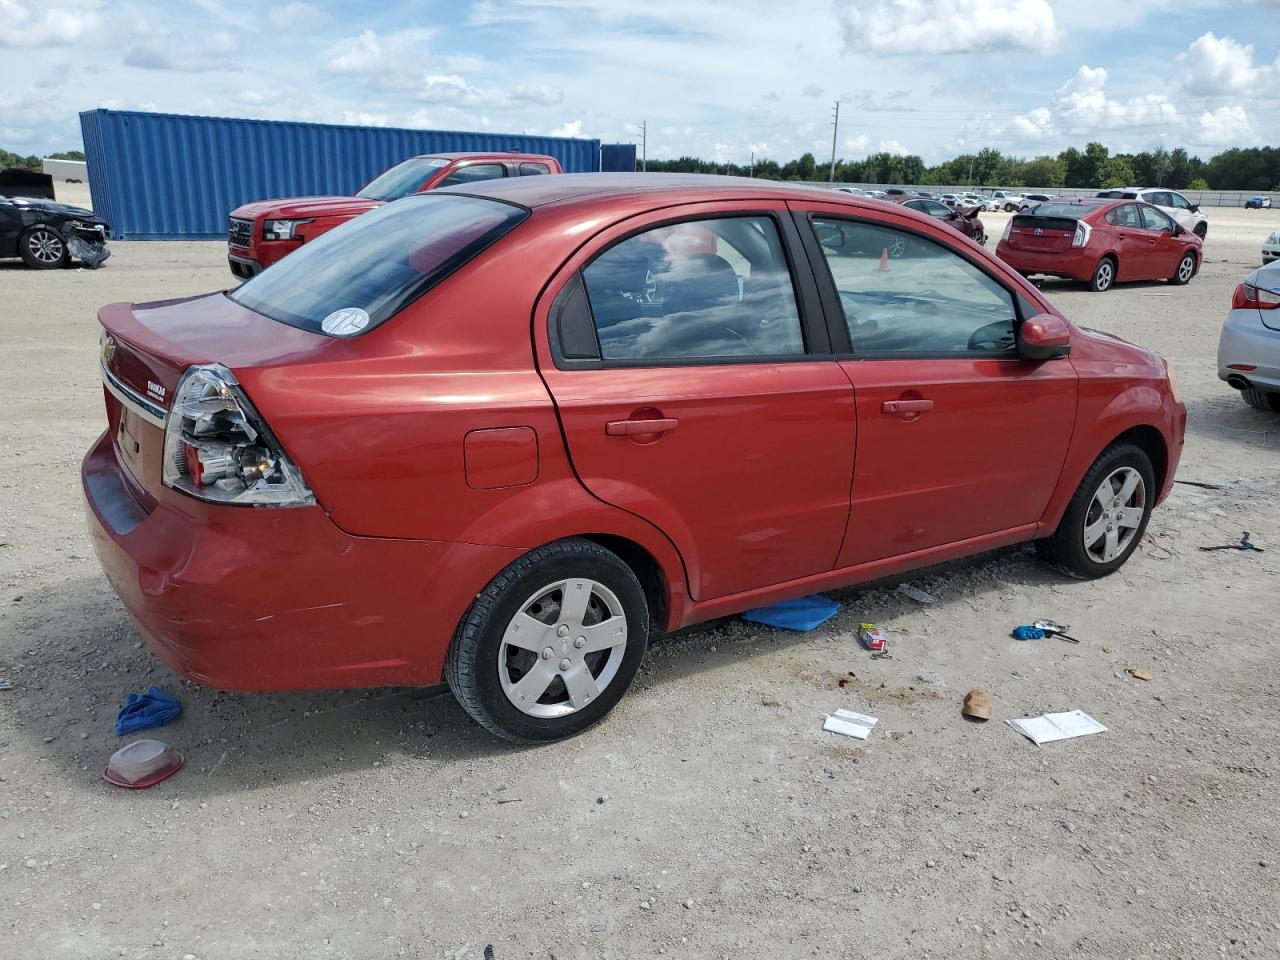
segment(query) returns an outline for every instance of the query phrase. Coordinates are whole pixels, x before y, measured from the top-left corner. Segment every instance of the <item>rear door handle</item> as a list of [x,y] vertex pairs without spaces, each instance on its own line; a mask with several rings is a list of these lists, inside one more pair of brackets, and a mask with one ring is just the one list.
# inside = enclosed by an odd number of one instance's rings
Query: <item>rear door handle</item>
[[661,434],[676,429],[679,423],[678,419],[670,418],[642,419],[623,420],[607,422],[605,426],[605,431],[608,436],[629,436]]
[[884,401],[882,405],[882,413],[889,415],[918,414],[932,410],[934,406],[934,401],[927,399]]

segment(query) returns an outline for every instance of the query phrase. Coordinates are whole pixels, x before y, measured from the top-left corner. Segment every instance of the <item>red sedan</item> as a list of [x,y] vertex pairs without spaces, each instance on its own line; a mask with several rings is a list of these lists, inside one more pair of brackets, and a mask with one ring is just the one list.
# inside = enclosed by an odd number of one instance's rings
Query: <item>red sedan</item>
[[1025,276],[1040,274],[1088,282],[1094,291],[1106,291],[1116,282],[1143,280],[1164,280],[1183,285],[1196,275],[1202,259],[1202,239],[1154,206],[1138,201],[1081,200],[1049,201],[1011,219],[997,247],[997,256]]
[[[650,636],[698,622],[1027,540],[1067,573],[1092,578],[1115,572],[1135,550],[1153,508],[1170,491],[1186,420],[1161,357],[1106,335],[1074,327],[1018,273],[935,219],[889,204],[742,178],[602,174],[493,181],[412,196],[350,221],[234,290],[168,302],[108,305],[100,311],[107,425],[81,469],[92,537],[104,571],[153,651],[181,675],[221,688],[256,690],[449,683],[465,710],[495,734],[525,742],[565,737],[600,719],[631,684]],[[905,243],[910,261],[889,261],[885,250]]]

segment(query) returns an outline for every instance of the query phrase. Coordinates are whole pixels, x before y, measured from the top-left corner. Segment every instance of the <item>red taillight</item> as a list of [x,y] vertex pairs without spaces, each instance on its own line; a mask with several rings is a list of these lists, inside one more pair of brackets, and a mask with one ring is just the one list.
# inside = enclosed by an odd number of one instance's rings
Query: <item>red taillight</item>
[[1268,291],[1242,281],[1235,289],[1232,300],[1232,309],[1241,309],[1250,308],[1262,310],[1280,308],[1280,294]]
[[183,449],[184,459],[193,483],[197,488],[202,484],[203,474],[203,465],[200,458],[198,448],[189,444],[183,443]]

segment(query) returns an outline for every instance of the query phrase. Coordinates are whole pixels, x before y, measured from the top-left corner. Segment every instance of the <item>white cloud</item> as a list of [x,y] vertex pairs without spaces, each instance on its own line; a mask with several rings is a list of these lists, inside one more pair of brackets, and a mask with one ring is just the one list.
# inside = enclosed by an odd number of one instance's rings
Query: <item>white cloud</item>
[[871,0],[843,0],[837,5],[836,14],[842,29],[846,48],[850,53],[899,54],[953,54],[1003,50],[1051,51],[1059,41],[1062,31],[1047,0]]
[[159,32],[152,36],[140,39],[127,50],[123,61],[125,65],[145,69],[196,73],[217,70],[235,69],[238,65],[232,56],[238,48],[238,40],[233,34],[218,30],[197,41],[190,40],[179,45],[165,32]]
[[1183,84],[1190,92],[1204,94],[1255,94],[1280,83],[1280,54],[1270,66],[1255,66],[1254,61],[1254,45],[1241,43],[1228,36],[1218,37],[1212,32],[1207,32],[1190,44],[1187,49],[1176,58],[1185,70]]
[[103,22],[95,3],[73,6],[49,6],[36,0],[30,3],[25,0],[0,0],[0,47],[34,47],[65,46],[80,42],[100,28]]
[[583,133],[583,121],[579,120],[569,121],[550,131],[549,135],[555,137],[580,137]]
[[314,4],[298,1],[275,6],[270,9],[268,15],[271,25],[277,30],[291,32],[304,32],[316,29],[328,23],[332,17],[326,12]]
[[257,89],[242,89],[231,96],[236,103],[247,106],[268,106],[280,103],[288,97],[287,91],[277,88],[261,88]]
[[803,96],[810,98],[817,98],[822,96],[823,92],[823,88],[815,84],[807,84],[801,91]]

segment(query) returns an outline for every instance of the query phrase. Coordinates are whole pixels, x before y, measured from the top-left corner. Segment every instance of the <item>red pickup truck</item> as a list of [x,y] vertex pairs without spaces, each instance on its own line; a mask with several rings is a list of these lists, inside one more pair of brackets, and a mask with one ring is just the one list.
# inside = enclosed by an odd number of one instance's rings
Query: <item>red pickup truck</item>
[[353,196],[317,196],[258,201],[243,205],[230,213],[228,232],[228,260],[232,273],[243,280],[253,276],[307,242],[360,214],[389,202],[418,192],[477,181],[510,177],[555,174],[563,172],[559,162],[551,156],[510,152],[442,153],[412,157],[380,174]]

